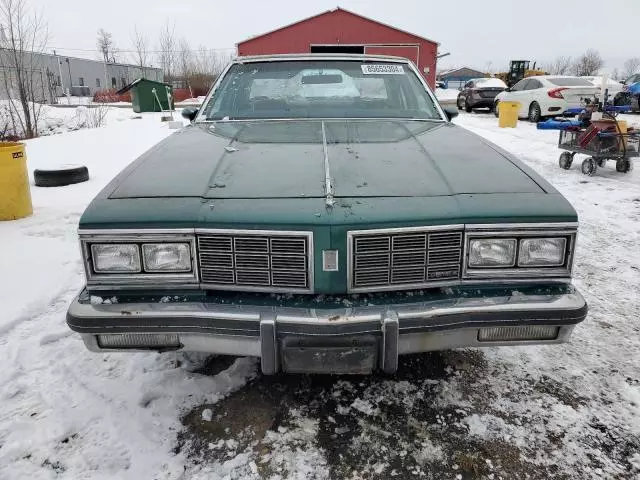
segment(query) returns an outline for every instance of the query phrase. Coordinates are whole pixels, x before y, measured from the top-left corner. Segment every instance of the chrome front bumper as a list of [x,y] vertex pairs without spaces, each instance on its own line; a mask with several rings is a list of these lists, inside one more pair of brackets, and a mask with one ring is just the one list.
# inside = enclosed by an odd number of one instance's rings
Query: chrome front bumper
[[[90,304],[82,294],[72,302],[67,315],[67,323],[71,329],[81,334],[88,349],[98,352],[141,349],[146,350],[176,350],[199,351],[221,354],[261,357],[262,373],[294,372],[367,373],[376,368],[391,373],[397,369],[398,355],[461,347],[477,347],[505,345],[555,344],[568,341],[574,327],[587,317],[587,305],[581,294],[570,285],[562,294],[512,294],[470,298],[457,296],[404,304],[321,309],[272,306],[228,305],[209,302]],[[135,334],[152,335],[175,334],[178,344],[171,346],[162,346],[154,343],[144,348],[104,348],[100,342],[100,335],[120,335]],[[497,327],[528,327],[534,336],[516,339],[482,340],[483,334]],[[556,327],[554,338],[535,338],[536,327]]]

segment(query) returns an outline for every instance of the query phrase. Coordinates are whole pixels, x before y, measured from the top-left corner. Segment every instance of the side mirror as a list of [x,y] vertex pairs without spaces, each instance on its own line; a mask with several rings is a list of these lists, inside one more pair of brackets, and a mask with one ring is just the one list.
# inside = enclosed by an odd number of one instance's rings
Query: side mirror
[[458,116],[459,113],[457,108],[449,107],[444,107],[443,110],[449,121]]
[[197,108],[191,107],[187,107],[183,109],[181,113],[182,117],[190,121],[190,122],[194,120],[199,110]]

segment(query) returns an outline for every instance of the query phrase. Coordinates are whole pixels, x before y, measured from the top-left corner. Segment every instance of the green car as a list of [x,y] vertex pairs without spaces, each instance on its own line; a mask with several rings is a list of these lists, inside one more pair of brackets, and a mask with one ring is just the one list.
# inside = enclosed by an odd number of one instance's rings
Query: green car
[[292,55],[237,58],[223,73],[199,109],[182,112],[192,123],[154,147],[122,171],[93,201],[80,219],[79,233],[87,284],[69,308],[67,322],[92,351],[182,350],[260,357],[262,372],[363,373],[396,371],[399,355],[453,348],[507,345],[556,344],[568,341],[575,326],[587,316],[587,304],[571,282],[578,224],[576,211],[552,186],[509,153],[449,121],[455,112],[443,110],[415,66],[403,58],[364,55]]

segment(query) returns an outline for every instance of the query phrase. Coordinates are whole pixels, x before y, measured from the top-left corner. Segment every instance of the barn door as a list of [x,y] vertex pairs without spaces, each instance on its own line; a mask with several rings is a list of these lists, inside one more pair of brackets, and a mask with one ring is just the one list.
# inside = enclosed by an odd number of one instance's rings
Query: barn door
[[378,55],[389,55],[403,57],[408,59],[413,62],[417,66],[419,66],[419,54],[420,52],[419,45],[365,45],[365,54]]

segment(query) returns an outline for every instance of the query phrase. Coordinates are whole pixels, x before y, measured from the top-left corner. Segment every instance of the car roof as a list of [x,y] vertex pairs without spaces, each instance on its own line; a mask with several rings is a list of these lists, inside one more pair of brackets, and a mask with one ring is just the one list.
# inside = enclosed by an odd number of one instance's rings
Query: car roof
[[284,61],[324,60],[371,61],[379,61],[399,63],[409,64],[410,62],[407,58],[395,56],[383,55],[357,54],[328,54],[324,53],[320,54],[314,54],[307,53],[303,54],[279,54],[269,55],[241,56],[233,59],[233,63],[271,62]]

